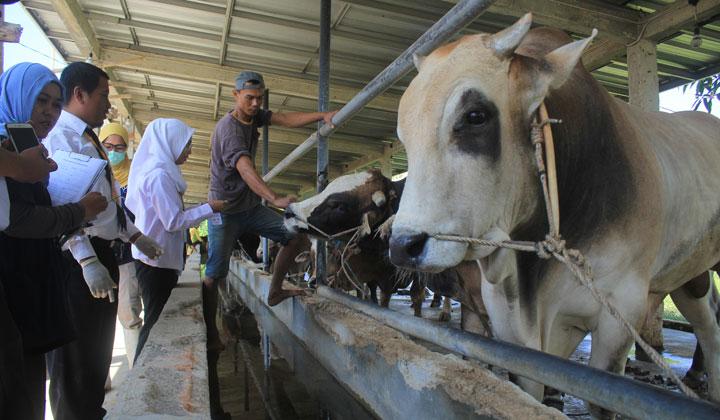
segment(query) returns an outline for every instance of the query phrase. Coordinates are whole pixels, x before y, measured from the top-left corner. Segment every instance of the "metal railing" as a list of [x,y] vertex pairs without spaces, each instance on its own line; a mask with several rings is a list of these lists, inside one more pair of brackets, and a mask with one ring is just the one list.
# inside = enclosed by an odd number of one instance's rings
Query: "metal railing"
[[694,400],[677,393],[662,389],[612,373],[583,365],[542,352],[450,328],[427,320],[416,318],[363,301],[325,286],[319,286],[317,290],[318,295],[363,313],[393,328],[451,351],[507,370],[513,373],[547,385],[627,416],[638,418],[675,420],[680,419],[720,419],[720,407],[701,400]]
[[[373,99],[389,88],[405,75],[413,69],[413,54],[427,55],[472,21],[492,4],[495,0],[463,0],[456,5],[421,36],[395,60],[371,81],[345,105],[337,112],[332,121],[335,127],[342,125],[363,108]],[[324,125],[299,145],[270,171],[263,176],[264,181],[268,182],[287,168],[306,153],[317,143],[320,136],[328,137],[337,129]]]

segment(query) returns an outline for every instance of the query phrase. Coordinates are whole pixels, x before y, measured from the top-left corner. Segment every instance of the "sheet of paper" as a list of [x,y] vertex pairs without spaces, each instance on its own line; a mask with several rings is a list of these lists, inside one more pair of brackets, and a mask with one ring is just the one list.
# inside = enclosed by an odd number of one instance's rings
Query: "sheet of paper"
[[107,163],[105,160],[94,158],[81,154],[63,151],[56,151],[51,158],[58,164],[58,170],[51,173],[48,188],[52,201],[52,205],[60,205],[77,202],[87,193],[101,175]]
[[222,223],[222,214],[220,213],[213,213],[213,215],[209,217],[209,222],[214,225],[221,225]]

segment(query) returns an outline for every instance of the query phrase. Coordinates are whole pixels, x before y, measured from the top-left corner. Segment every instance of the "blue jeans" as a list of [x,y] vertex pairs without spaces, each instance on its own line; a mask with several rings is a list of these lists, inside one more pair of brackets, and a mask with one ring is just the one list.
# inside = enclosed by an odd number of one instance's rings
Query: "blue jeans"
[[294,236],[284,228],[283,217],[267,207],[259,205],[251,209],[235,214],[221,214],[222,224],[213,224],[212,220],[208,220],[208,259],[206,267],[205,276],[215,279],[223,279],[228,275],[230,257],[236,240],[245,233],[254,233],[279,243],[286,245]]

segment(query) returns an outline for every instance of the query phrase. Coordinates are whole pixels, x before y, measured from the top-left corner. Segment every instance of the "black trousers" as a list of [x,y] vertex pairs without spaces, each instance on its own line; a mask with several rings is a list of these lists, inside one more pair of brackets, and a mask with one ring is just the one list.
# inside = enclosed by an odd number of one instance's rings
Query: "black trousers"
[[7,307],[2,283],[0,283],[0,419],[30,419],[38,417],[33,412],[34,407],[31,401],[27,378],[24,368],[24,358],[22,341],[18,330]]
[[172,269],[153,267],[136,260],[136,275],[142,298],[144,314],[143,326],[141,328],[135,355],[135,362],[137,362],[139,356],[149,336],[150,331],[159,318],[165,305],[169,298],[173,288],[177,285],[178,279],[177,271]]
[[[117,309],[117,302],[110,303],[108,299],[97,299],[92,296],[84,280],[81,267],[69,255],[67,261],[70,273],[67,287],[70,315],[77,333],[76,340],[48,353],[46,358],[50,377],[50,401],[53,414],[55,420],[101,420],[106,412],[102,407],[105,394],[104,387],[112,357]],[[108,269],[113,280],[118,283],[118,267],[109,241],[92,237],[91,242],[100,262]]]
[[24,364],[26,379],[34,412],[34,420],[43,420],[45,416],[46,379],[46,367],[45,354],[26,354],[24,356]]

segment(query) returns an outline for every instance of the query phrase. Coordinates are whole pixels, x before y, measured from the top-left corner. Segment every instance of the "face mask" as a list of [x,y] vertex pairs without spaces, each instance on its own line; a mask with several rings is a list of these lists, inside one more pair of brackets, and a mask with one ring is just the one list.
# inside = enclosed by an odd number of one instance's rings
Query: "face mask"
[[121,163],[122,163],[126,156],[126,152],[117,152],[113,150],[107,153],[109,162],[113,166],[115,166]]

